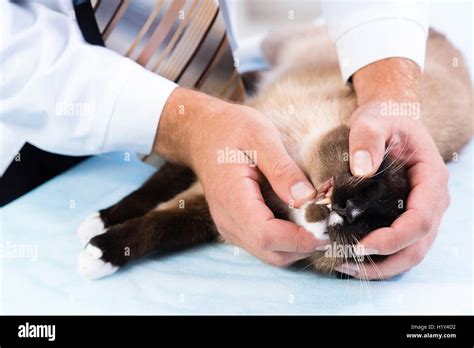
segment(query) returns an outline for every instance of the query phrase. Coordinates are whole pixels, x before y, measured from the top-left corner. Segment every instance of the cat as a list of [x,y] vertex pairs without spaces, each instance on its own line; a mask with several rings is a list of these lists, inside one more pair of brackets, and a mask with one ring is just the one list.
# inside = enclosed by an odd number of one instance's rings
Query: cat
[[[349,117],[357,106],[353,89],[342,81],[335,48],[325,28],[312,27],[271,34],[262,42],[262,51],[272,67],[261,79],[255,96],[249,98],[245,103],[260,111],[276,125],[289,154],[302,169],[315,187],[324,187],[317,199],[296,209],[280,201],[266,181],[260,185],[266,203],[277,218],[290,220],[303,227],[320,239],[330,240],[335,246],[344,245],[355,246],[358,240],[379,227],[390,226],[393,221],[404,212],[410,186],[405,164],[387,152],[377,174],[369,178],[355,178],[350,174],[348,157]],[[109,275],[128,263],[153,252],[165,253],[178,251],[212,241],[223,241],[213,221],[200,183],[191,169],[176,163],[166,162],[143,186],[112,206],[92,214],[79,227],[78,234],[85,247],[78,258],[78,270],[86,278],[94,279]],[[472,97],[470,77],[461,54],[443,35],[431,30],[427,41],[426,60],[422,80],[422,114],[418,115],[433,138],[444,161],[452,160],[453,153],[459,152],[472,136]],[[317,251],[307,260],[316,271],[330,273],[346,259],[361,263],[351,249],[342,256],[328,253],[327,251]],[[185,210],[179,207],[185,201]]]

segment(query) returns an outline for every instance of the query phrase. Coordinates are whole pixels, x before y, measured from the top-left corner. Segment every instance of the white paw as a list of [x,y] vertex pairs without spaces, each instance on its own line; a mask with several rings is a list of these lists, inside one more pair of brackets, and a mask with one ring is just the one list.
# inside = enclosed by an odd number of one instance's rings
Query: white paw
[[320,240],[328,240],[330,236],[326,233],[327,231],[327,219],[315,222],[310,222],[306,220],[306,210],[309,204],[313,203],[305,203],[298,209],[294,208],[290,210],[290,217],[293,222],[300,226],[304,227],[306,230],[314,235],[314,237]]
[[90,244],[88,244],[84,250],[80,254],[78,260],[78,271],[84,278],[92,280],[104,277],[109,275],[117,271],[118,267],[111,264],[100,259],[103,253],[100,249]]
[[106,230],[98,212],[94,212],[85,219],[81,224],[78,229],[77,233],[79,238],[81,242],[84,246],[94,237],[102,234],[106,232]]

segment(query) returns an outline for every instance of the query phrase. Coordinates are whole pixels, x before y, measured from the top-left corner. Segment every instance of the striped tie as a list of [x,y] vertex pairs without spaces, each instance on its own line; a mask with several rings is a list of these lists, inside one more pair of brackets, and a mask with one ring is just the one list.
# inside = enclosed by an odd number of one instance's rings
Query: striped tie
[[216,0],[122,0],[118,1],[106,0],[97,0],[92,3],[98,27],[106,47],[134,60],[145,68],[185,87],[197,89],[205,93],[229,100],[242,101],[244,94],[243,84],[236,70],[226,31],[223,17]]

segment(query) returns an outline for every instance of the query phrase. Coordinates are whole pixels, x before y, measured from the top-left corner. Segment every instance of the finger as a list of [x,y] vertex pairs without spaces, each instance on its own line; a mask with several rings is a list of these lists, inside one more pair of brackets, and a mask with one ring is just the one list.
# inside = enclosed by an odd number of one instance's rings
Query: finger
[[424,211],[429,214],[433,215],[436,213],[441,214],[446,210],[449,204],[449,196],[448,185],[449,173],[445,164],[443,163],[433,165],[425,162],[418,162],[408,170],[408,175],[412,189],[409,196],[407,204],[407,209],[419,209]]
[[407,211],[398,218],[390,227],[381,228],[372,232],[361,240],[359,250],[368,254],[373,254],[388,255],[393,254],[409,246],[429,234],[436,222],[437,218],[432,218],[423,213],[418,210],[413,209]]
[[285,267],[290,265],[300,260],[307,258],[313,254],[311,253],[297,253],[272,251],[270,252],[256,252],[254,255],[266,263],[277,266],[281,267]]
[[407,271],[422,262],[428,250],[434,239],[434,233],[428,236],[424,239],[402,250],[378,263],[373,262],[370,256],[366,256],[367,261],[362,264],[357,265],[353,263],[345,264],[335,270],[352,276],[359,279],[365,279],[369,280],[376,279],[387,279]]
[[[232,206],[233,205],[240,204],[233,209],[239,214],[235,216],[235,221],[243,232],[243,237],[247,245],[251,246],[256,250],[293,252],[298,253],[304,253],[313,252],[317,246],[327,244],[327,241],[322,241],[318,240],[310,233],[303,228],[289,221],[275,219],[269,208],[266,206],[257,182],[248,178],[243,178],[243,189],[237,191],[231,202]],[[246,202],[243,206],[238,202]]]
[[372,232],[362,239],[360,243],[363,247],[359,250],[368,250],[372,254],[380,254],[385,255],[392,254],[414,243],[429,234],[432,230],[436,230],[439,225],[441,218],[449,203],[449,195],[447,191],[447,184],[440,185],[438,180],[434,181],[431,174],[422,172],[427,170],[423,164],[416,164],[410,171],[410,176],[414,177],[412,180],[415,184],[410,193],[407,203],[407,210],[398,218],[394,222],[390,227],[378,229]]
[[[444,163],[432,137],[427,132],[422,126],[420,130],[419,125],[412,122],[399,122],[396,128],[396,134],[398,138],[397,144],[391,148],[391,153],[396,157],[404,158],[408,167],[410,167],[418,163],[426,163],[432,166],[442,166]],[[388,127],[391,123],[387,123]]]
[[316,195],[316,191],[303,172],[291,158],[284,147],[280,137],[279,133],[276,131],[261,135],[253,140],[258,154],[257,166],[267,179],[277,195],[287,204],[292,202],[295,207],[298,207],[306,201],[313,199]]
[[291,222],[277,219],[271,219],[266,221],[261,225],[256,237],[256,244],[260,250],[300,253],[310,253],[315,251],[316,247],[328,244],[328,241],[316,239],[313,235],[302,227]]
[[356,115],[350,129],[349,140],[350,164],[351,173],[355,176],[371,176],[376,172],[382,162],[385,150],[385,145],[390,136],[390,131],[385,122],[382,122],[373,115]]

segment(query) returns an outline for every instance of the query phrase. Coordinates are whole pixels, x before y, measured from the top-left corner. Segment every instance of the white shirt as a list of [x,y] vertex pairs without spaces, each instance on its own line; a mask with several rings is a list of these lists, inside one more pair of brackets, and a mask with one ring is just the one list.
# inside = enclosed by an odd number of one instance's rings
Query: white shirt
[[[151,152],[162,111],[176,84],[148,71],[133,61],[105,48],[86,44],[75,21],[72,0],[51,0],[11,2],[0,0],[0,173],[4,172],[26,141],[47,151],[68,155],[85,155],[124,150],[145,153]],[[378,60],[390,57],[404,57],[412,60],[423,67],[428,26],[426,3],[410,1],[359,2],[347,1],[323,1],[323,11],[330,34],[337,46],[342,76],[345,80],[362,67]]]

